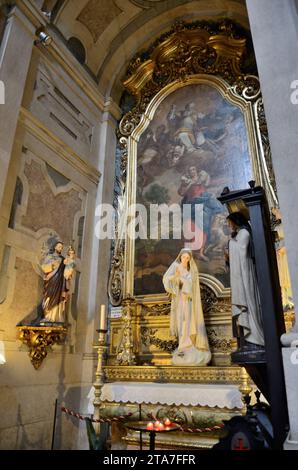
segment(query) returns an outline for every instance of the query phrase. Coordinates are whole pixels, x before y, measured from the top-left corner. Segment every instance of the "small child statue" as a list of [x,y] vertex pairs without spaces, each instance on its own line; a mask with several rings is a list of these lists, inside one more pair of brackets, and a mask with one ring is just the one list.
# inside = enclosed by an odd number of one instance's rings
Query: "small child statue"
[[75,270],[76,265],[75,260],[75,253],[76,255],[74,248],[71,246],[70,245],[67,252],[67,256],[64,260],[64,266],[65,264],[64,273],[64,279],[65,277],[66,281],[70,281],[72,278],[73,274]]

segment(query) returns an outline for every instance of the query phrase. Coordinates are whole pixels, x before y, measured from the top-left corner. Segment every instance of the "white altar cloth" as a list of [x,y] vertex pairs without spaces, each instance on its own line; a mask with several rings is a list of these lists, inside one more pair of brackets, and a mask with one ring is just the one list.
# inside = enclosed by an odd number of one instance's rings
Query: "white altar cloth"
[[109,402],[127,403],[173,405],[186,405],[215,407],[233,409],[237,408],[241,409],[243,405],[240,392],[237,385],[213,384],[193,384],[167,383],[167,384],[147,382],[115,382],[111,383],[105,383],[102,389],[101,400]]

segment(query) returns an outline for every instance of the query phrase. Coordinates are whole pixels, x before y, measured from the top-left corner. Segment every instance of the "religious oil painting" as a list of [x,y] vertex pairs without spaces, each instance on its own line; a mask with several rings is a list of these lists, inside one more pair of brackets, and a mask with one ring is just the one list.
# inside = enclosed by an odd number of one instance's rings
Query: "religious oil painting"
[[[191,84],[178,89],[171,93],[159,104],[151,121],[140,137],[137,147],[137,187],[136,202],[149,208],[150,204],[167,205],[178,204],[182,209],[184,204],[188,204],[192,207],[201,204],[203,214],[201,226],[197,226],[191,209],[188,221],[182,221],[189,224],[193,234],[197,230],[201,232],[201,244],[192,250],[200,274],[204,273],[217,279],[225,287],[229,287],[229,276],[225,264],[224,251],[228,245],[229,233],[226,221],[227,213],[217,198],[226,186],[233,190],[246,188],[249,180],[253,178],[251,160],[244,114],[239,107],[226,100],[214,86],[203,84]],[[163,293],[162,276],[181,248],[186,245],[183,233],[181,239],[167,239],[159,238],[137,239],[135,243],[135,280],[134,289],[135,295],[154,294]]]

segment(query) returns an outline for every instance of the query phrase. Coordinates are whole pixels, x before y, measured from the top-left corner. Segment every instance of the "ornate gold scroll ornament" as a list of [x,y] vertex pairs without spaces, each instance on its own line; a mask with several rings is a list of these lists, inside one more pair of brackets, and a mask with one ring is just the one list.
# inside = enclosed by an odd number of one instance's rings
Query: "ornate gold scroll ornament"
[[64,326],[46,327],[40,327],[20,326],[17,327],[20,341],[24,344],[28,346],[29,350],[29,355],[31,362],[35,369],[38,369],[47,355],[48,349],[51,346],[55,344],[62,344],[64,341],[66,336],[67,330]]

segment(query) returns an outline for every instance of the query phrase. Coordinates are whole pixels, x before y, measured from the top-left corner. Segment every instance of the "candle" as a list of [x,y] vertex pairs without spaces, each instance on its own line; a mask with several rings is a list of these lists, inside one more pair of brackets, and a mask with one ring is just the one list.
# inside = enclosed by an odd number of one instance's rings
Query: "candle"
[[100,325],[99,329],[102,330],[106,330],[106,316],[105,305],[103,304],[101,305],[100,318]]
[[156,428],[161,431],[162,430],[164,430],[164,427],[163,423],[159,423],[158,427]]
[[156,420],[154,423],[155,428],[158,428],[160,424],[160,421]]
[[153,430],[154,429],[154,425],[153,422],[149,422],[146,427],[148,430]]
[[166,426],[170,426],[171,424],[171,422],[169,418],[166,418],[164,422],[164,423]]

